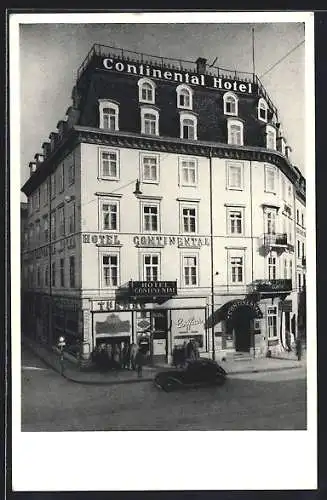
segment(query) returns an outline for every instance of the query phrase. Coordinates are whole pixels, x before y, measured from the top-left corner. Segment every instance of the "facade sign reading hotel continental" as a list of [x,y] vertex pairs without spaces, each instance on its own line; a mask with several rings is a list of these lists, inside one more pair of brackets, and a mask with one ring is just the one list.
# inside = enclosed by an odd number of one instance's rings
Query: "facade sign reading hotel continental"
[[[139,248],[150,248],[154,247],[158,248],[162,248],[166,246],[176,246],[179,248],[199,249],[203,246],[210,246],[210,240],[208,237],[186,236],[138,235],[134,235],[132,240],[134,245]],[[118,234],[105,234],[83,233],[82,238],[83,243],[92,243],[98,246],[122,246]]]
[[178,71],[152,67],[148,64],[136,63],[131,64],[114,58],[103,58],[102,63],[104,68],[115,72],[132,74],[140,76],[158,79],[180,83],[195,85],[212,88],[219,90],[231,91],[249,94],[253,94],[255,85],[250,82],[239,82],[241,81],[205,74],[193,74],[183,71]]

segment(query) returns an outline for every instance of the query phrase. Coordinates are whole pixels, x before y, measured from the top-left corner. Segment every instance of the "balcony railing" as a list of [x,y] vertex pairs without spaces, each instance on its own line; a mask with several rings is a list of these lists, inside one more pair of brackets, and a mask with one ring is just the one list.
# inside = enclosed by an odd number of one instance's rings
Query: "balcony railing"
[[268,233],[264,233],[264,244],[265,246],[274,247],[287,247],[289,243],[288,242],[287,234],[285,233],[276,233],[272,234]]
[[257,279],[248,285],[248,293],[267,294],[271,296],[276,294],[290,292],[292,291],[292,279]]

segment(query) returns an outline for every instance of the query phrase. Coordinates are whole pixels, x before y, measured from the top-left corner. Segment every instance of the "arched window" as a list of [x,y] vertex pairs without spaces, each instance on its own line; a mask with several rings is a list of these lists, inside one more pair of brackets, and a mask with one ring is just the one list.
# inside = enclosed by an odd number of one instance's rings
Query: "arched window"
[[111,130],[119,130],[119,104],[114,101],[103,100],[99,100],[99,108],[100,124],[100,128]]
[[226,92],[223,97],[224,103],[224,114],[229,115],[237,116],[238,114],[238,99],[236,95],[231,92]]
[[145,107],[141,109],[141,133],[143,133],[149,135],[159,135],[159,113],[157,109],[149,107]]
[[180,115],[180,138],[185,139],[197,140],[197,117],[192,114],[188,113],[181,112]]
[[153,104],[155,103],[155,86],[154,81],[153,83],[151,79],[143,78],[138,81],[139,91],[139,102],[141,102]]
[[228,144],[235,145],[243,145],[243,122],[239,120],[233,120],[229,119],[227,124],[228,130]]
[[271,125],[267,125],[266,128],[266,145],[267,149],[277,150],[276,149],[276,129]]
[[258,104],[258,119],[262,121],[267,122],[268,120],[268,106],[266,102],[263,98],[260,98]]
[[176,88],[177,98],[177,107],[179,108],[188,109],[192,110],[193,106],[193,94],[192,89],[185,85],[180,85]]

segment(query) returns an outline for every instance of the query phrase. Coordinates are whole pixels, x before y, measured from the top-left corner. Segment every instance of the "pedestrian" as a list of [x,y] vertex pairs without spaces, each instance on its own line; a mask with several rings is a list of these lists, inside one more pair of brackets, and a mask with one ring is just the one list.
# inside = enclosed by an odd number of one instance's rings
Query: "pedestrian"
[[200,356],[199,351],[199,345],[197,341],[195,340],[193,341],[194,351],[194,355],[195,359],[199,359]]
[[133,342],[130,347],[130,352],[129,357],[130,355],[130,362],[132,370],[134,370],[135,372],[136,366],[135,359],[138,349],[137,345]]
[[286,330],[285,335],[286,347],[288,352],[291,352],[292,351],[291,344],[291,335],[289,331],[290,330]]
[[109,343],[106,344],[107,361],[108,365],[108,369],[112,369],[113,365],[112,356],[113,358],[112,345]]
[[139,348],[136,354],[135,359],[135,363],[138,376],[138,377],[142,377],[143,368],[144,360],[144,355],[141,349]]
[[123,369],[129,369],[130,367],[130,347],[128,342],[125,342],[123,346],[122,353],[122,365]]
[[298,337],[297,336],[296,343],[296,352],[297,358],[300,362],[302,355],[302,346],[301,339]]
[[120,367],[120,349],[118,344],[115,344],[113,348],[113,355],[114,367],[117,369],[121,368]]

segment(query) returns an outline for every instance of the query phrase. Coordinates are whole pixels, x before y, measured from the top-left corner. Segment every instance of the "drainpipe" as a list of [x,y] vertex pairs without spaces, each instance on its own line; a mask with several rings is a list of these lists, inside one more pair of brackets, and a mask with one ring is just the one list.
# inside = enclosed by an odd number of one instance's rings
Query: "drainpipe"
[[[253,284],[254,278],[254,254],[253,233],[253,196],[252,175],[252,162],[250,159],[250,225],[251,247],[251,281]],[[253,357],[255,357],[255,335],[254,324],[253,327]]]
[[210,192],[210,246],[211,250],[210,254],[211,268],[211,319],[212,317],[211,326],[212,348],[212,359],[215,360],[215,346],[214,323],[213,319],[214,317],[214,277],[213,254],[213,201],[212,170],[212,147],[209,150],[209,180],[210,188],[209,186]]

